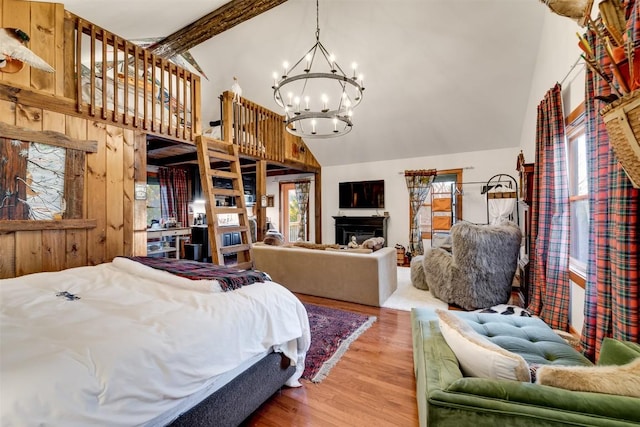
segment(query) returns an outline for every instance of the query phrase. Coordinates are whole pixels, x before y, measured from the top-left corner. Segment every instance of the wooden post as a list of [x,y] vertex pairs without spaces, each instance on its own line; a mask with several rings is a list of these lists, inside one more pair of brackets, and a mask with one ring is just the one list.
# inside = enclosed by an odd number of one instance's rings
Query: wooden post
[[264,159],[256,162],[256,208],[255,208],[257,227],[257,241],[263,241],[266,233],[266,207],[262,203],[262,198],[266,197],[267,167],[267,163]]

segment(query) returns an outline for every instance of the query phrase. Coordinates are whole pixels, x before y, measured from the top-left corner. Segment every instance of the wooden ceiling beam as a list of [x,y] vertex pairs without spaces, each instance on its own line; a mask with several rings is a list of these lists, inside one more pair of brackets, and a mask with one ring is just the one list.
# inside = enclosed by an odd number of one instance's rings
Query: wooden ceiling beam
[[161,40],[148,48],[154,53],[166,59],[182,53],[237,25],[273,8],[288,0],[233,0]]

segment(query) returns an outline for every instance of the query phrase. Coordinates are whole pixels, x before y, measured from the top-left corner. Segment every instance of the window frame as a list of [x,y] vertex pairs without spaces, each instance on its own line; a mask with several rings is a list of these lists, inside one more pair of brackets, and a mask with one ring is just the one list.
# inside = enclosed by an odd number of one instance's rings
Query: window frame
[[[455,169],[437,170],[437,176],[442,175],[456,175],[456,185],[459,186],[462,184],[463,168],[457,168]],[[463,199],[462,195],[459,191],[456,195],[456,214],[455,221],[462,219]],[[427,199],[422,205],[418,213],[420,216],[420,211],[429,212],[429,216],[431,216],[431,193],[429,193],[429,197]],[[422,240],[432,240],[432,224],[429,224],[429,231],[420,231]],[[409,220],[411,221],[413,214],[413,209],[410,202],[409,204]]]
[[[575,174],[573,172],[576,167],[576,163],[577,159],[573,156],[573,144],[577,142],[581,136],[586,136],[586,124],[585,105],[584,101],[565,118],[565,136],[567,144],[567,159],[569,186],[569,200],[570,213],[574,203],[580,201],[589,200],[590,192],[589,188],[585,194],[574,195],[574,190],[577,186],[577,183],[573,182]],[[569,271],[571,280],[584,288],[586,281],[586,263],[575,258],[569,253]],[[569,228],[571,237],[572,222],[570,218]]]

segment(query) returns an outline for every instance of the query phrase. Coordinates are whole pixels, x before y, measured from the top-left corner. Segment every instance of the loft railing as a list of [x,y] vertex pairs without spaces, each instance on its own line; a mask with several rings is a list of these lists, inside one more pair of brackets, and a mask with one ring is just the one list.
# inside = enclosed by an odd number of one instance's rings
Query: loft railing
[[159,135],[193,142],[200,131],[200,77],[98,26],[68,12],[66,16],[68,28],[73,32],[67,38],[73,38],[73,63],[76,75],[76,99],[78,112],[98,119],[123,125]]
[[249,156],[277,162],[285,162],[287,141],[293,139],[302,144],[301,139],[286,132],[283,122],[283,116],[244,98],[240,97],[234,102],[234,94],[228,91],[223,93],[221,97],[222,105],[222,137],[226,140],[226,135],[231,135],[231,141],[239,146],[240,153]]

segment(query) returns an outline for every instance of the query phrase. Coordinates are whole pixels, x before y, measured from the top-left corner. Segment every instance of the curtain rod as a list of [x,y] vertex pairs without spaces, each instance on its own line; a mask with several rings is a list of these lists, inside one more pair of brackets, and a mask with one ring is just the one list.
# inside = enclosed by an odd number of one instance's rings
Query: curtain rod
[[[472,170],[475,168],[472,166],[467,166],[460,169],[467,170]],[[405,173],[405,171],[399,171],[398,174],[400,175],[404,175]]]
[[583,57],[579,56],[578,57],[561,81],[559,83],[561,86],[573,71],[579,64],[583,65],[586,63],[582,62],[581,64],[581,60],[582,58]]

